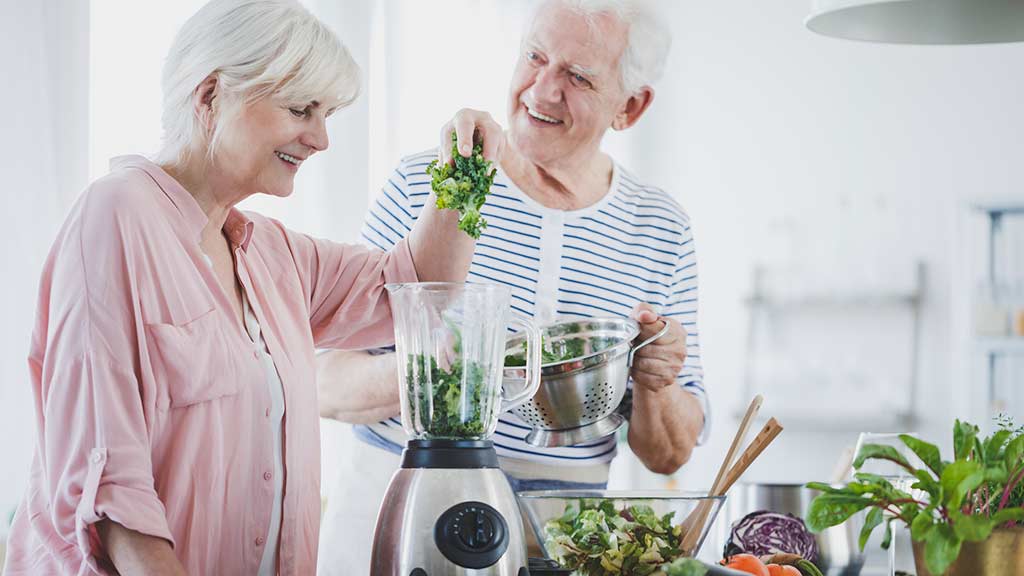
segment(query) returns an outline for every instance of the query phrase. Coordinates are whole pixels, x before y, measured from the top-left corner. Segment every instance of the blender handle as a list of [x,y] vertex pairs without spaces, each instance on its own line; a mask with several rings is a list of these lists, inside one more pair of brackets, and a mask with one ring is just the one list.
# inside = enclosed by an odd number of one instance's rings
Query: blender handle
[[628,356],[627,366],[631,367],[633,363],[635,352],[665,335],[669,329],[669,322],[663,318],[662,320],[664,325],[656,334],[650,337],[631,349]]
[[501,403],[501,412],[507,412],[529,401],[536,393],[539,388],[541,377],[541,338],[540,331],[530,320],[513,315],[510,324],[521,326],[527,338],[526,373],[523,389],[507,398],[503,397]]

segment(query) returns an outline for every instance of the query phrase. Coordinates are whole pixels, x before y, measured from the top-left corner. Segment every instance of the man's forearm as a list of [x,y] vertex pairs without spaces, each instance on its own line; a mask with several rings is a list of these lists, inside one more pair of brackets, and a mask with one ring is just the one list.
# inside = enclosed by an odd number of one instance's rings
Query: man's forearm
[[144,534],[127,528],[106,518],[97,524],[97,532],[108,556],[121,576],[185,576],[187,573],[175,555],[170,543],[165,539]]
[[317,376],[320,416],[354,424],[370,424],[396,415],[400,412],[396,360],[394,353],[374,355],[360,351],[331,351],[318,355],[317,360]]
[[656,473],[671,474],[688,461],[703,426],[703,410],[698,399],[678,386],[672,385],[655,392],[639,386],[634,386],[632,415],[629,426],[628,439],[630,447],[647,468]]

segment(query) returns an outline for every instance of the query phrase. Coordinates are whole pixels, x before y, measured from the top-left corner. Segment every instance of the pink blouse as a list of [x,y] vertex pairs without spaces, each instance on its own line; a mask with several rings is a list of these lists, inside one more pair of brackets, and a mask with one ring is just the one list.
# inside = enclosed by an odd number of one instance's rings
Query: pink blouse
[[[93,524],[106,517],[130,529],[168,540],[191,575],[248,575],[257,573],[270,521],[273,496],[273,446],[269,424],[271,400],[258,354],[201,252],[198,238],[208,219],[190,194],[160,168],[143,157],[115,158],[110,174],[92,184],[73,207],[45,263],[29,360],[38,426],[30,483],[9,536],[5,576],[111,573]],[[416,281],[410,250],[404,241],[388,253],[315,239],[286,229],[278,221],[233,210],[224,225],[235,255],[237,276],[263,329],[266,343],[282,380],[286,407],[283,438],[285,481],[279,550],[279,574],[314,575],[320,516],[319,426],[313,348],[360,348],[387,345],[393,341],[392,320],[384,283]]]

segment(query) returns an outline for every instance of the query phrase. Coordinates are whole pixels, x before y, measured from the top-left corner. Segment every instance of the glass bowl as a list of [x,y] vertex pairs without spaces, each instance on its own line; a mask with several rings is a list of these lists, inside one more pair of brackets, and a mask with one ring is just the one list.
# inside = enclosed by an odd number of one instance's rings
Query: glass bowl
[[570,507],[578,512],[582,503],[588,506],[599,505],[609,500],[618,512],[638,505],[649,506],[658,517],[673,513],[671,521],[673,526],[679,526],[703,503],[706,516],[692,555],[697,555],[726,498],[725,496],[710,496],[702,492],[672,491],[619,491],[597,490],[547,490],[543,491],[524,491],[517,494],[538,542],[547,558],[555,558],[554,550],[550,550],[545,525],[562,517]]

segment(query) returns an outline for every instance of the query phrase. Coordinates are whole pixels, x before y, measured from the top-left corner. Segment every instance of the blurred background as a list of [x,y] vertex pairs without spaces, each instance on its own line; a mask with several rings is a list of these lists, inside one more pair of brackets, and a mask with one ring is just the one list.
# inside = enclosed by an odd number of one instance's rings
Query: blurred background
[[[762,414],[776,417],[787,429],[745,476],[753,482],[801,482],[826,479],[860,432],[915,432],[948,446],[952,420],[961,417],[990,430],[999,412],[1024,420],[1024,85],[1024,45],[908,46],[858,43],[817,36],[803,27],[809,1],[662,1],[674,35],[672,54],[652,108],[635,128],[607,138],[606,149],[641,178],[673,193],[690,215],[699,249],[702,351],[714,425],[709,442],[672,478],[649,473],[623,448],[613,467],[612,487],[708,488],[750,397],[764,394]],[[89,181],[104,174],[112,155],[156,152],[160,136],[160,68],[175,31],[203,0],[48,0],[17,4],[4,0],[0,37],[3,77],[0,156],[6,163],[0,210],[6,220],[0,314],[0,540],[23,491],[33,448],[34,421],[26,358],[42,261],[68,208]],[[291,228],[340,241],[355,241],[369,201],[401,156],[436,146],[440,127],[461,107],[484,108],[503,123],[508,85],[529,3],[524,0],[307,0],[303,3],[335,29],[364,70],[362,97],[330,121],[331,148],[306,164],[290,200],[256,199],[245,206],[281,219]],[[348,439],[344,425],[324,421],[324,490],[329,493],[335,474],[359,472],[344,465]]]

